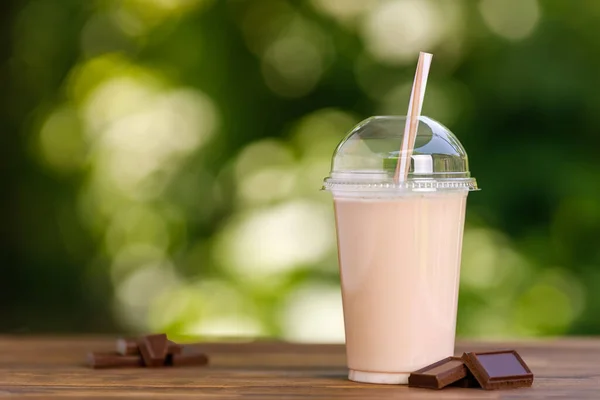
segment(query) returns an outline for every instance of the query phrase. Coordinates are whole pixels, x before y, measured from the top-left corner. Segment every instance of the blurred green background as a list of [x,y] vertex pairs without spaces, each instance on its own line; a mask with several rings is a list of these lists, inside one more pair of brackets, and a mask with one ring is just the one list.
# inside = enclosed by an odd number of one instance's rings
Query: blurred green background
[[518,0],[3,0],[0,4],[1,228],[0,330],[4,332],[78,332],[165,331],[174,335],[273,336],[292,340],[334,342],[344,340],[334,227],[330,195],[319,190],[335,145],[355,123],[371,115],[405,114],[419,50],[435,53],[423,112],[451,127],[469,152],[472,172],[484,190],[470,195],[465,236],[458,328],[461,336],[494,337],[600,333],[600,43],[600,0]]

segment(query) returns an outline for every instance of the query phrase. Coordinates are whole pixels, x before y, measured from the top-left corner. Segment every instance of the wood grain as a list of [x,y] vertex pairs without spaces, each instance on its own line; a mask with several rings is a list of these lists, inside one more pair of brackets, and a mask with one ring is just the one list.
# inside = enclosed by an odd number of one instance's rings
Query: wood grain
[[218,343],[188,345],[209,354],[212,364],[207,367],[191,367],[147,369],[92,370],[85,366],[85,355],[89,350],[110,351],[114,349],[114,339],[87,337],[64,338],[10,337],[0,337],[0,397],[14,397],[26,399],[189,399],[412,399],[532,399],[537,398],[600,399],[600,339],[569,339],[510,343],[488,342],[464,342],[459,344],[457,352],[516,348],[535,374],[534,388],[492,392],[475,389],[448,388],[440,391],[394,386],[359,384],[347,380],[343,345],[305,345],[274,342]]

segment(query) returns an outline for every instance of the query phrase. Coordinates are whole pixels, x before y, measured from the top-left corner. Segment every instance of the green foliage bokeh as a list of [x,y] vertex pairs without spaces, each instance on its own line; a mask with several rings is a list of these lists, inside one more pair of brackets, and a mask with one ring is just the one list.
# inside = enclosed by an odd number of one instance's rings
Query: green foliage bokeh
[[600,333],[600,283],[600,160],[595,146],[600,146],[600,2],[549,0],[393,0],[385,1],[299,0],[8,0],[1,3],[1,145],[3,152],[0,241],[3,277],[1,330],[8,332],[87,332],[164,330],[174,334],[266,335],[298,340],[339,340],[339,284],[330,198],[319,190],[335,145],[354,124],[371,115],[405,113],[418,50],[435,53],[423,113],[447,124],[468,150],[471,169],[483,190],[470,196],[464,246],[458,333],[467,336],[520,336]]

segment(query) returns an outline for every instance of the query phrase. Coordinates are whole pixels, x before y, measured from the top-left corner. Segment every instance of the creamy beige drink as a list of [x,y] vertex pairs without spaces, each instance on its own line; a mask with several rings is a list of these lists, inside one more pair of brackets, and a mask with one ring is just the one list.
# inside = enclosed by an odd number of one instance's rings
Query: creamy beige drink
[[[461,253],[466,201],[469,191],[478,190],[476,180],[470,176],[466,152],[456,137],[445,126],[427,117],[419,117],[412,151],[397,150],[405,135],[405,125],[415,126],[409,117],[370,117],[358,124],[338,146],[333,157],[330,176],[324,180],[324,188],[332,193],[335,210],[349,374],[351,380],[370,383],[407,384],[409,373],[454,354],[454,349]],[[398,175],[398,165],[404,165],[402,174]]]
[[443,192],[412,192],[401,196],[365,197],[334,195],[348,362],[350,380],[378,383],[406,383],[411,372],[454,354],[454,346],[462,238],[467,190]]

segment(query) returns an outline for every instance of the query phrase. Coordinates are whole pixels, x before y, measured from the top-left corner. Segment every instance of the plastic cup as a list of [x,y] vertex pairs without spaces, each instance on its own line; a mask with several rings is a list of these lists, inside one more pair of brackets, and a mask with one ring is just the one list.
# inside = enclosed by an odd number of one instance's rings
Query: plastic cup
[[454,349],[461,255],[466,199],[469,191],[477,190],[476,180],[470,177],[466,152],[454,135],[440,123],[424,116],[419,118],[419,125],[407,179],[397,183],[394,178],[406,117],[370,117],[357,125],[338,146],[333,157],[331,174],[324,182],[324,189],[332,192],[334,200],[344,315],[347,360],[350,380],[377,384],[406,384],[411,372],[454,354]]

